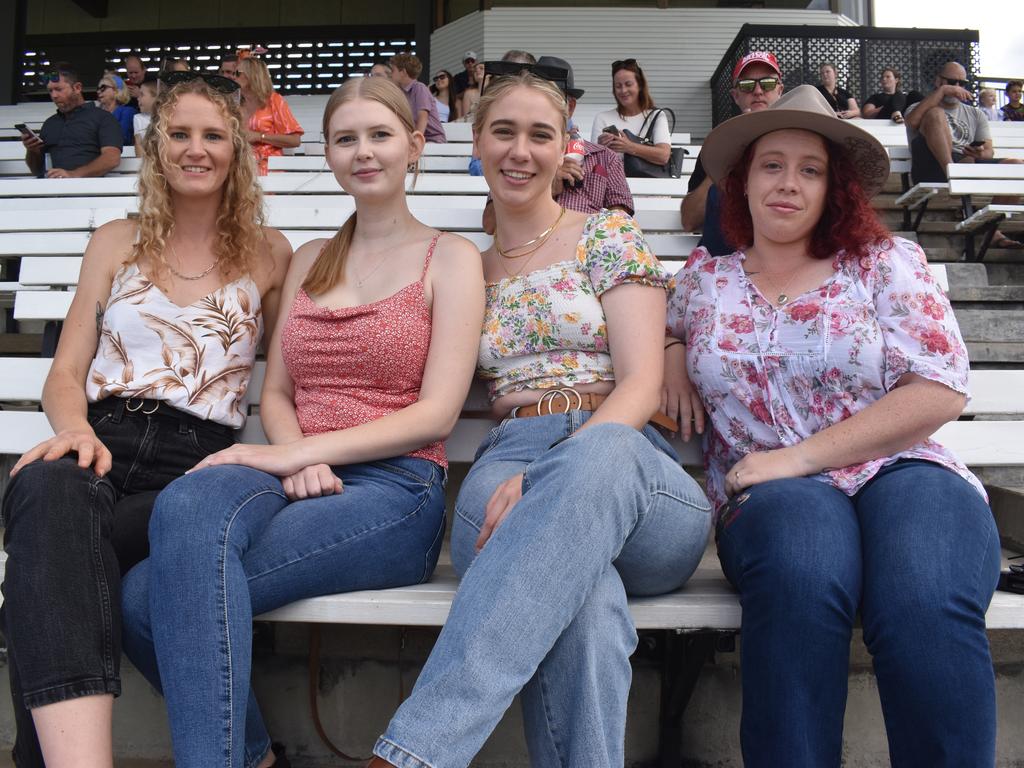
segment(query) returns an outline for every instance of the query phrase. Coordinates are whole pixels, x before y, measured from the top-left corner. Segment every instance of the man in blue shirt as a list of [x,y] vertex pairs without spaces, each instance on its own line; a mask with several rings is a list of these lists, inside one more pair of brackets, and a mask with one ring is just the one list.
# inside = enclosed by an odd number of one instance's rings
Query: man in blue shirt
[[[119,123],[112,114],[84,100],[81,83],[75,71],[69,65],[59,64],[46,86],[50,96],[58,111],[45,121],[38,136],[23,136],[22,142],[26,148],[26,163],[35,176],[51,178],[73,178],[103,176],[119,164],[123,140]],[[50,161],[48,169],[46,159],[48,155]]]

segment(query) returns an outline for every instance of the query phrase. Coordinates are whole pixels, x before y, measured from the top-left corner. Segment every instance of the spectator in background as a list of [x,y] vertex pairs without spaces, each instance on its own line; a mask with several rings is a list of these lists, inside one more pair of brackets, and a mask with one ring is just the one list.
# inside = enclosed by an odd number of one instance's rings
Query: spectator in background
[[97,105],[102,109],[112,114],[121,127],[123,141],[121,146],[133,146],[134,126],[133,118],[139,111],[129,105],[130,98],[126,82],[118,75],[107,71],[100,80],[97,86]]
[[472,51],[467,51],[464,55],[462,62],[464,70],[458,73],[454,77],[455,94],[458,98],[463,93],[470,84],[470,80],[475,70],[478,58],[476,52]]
[[[70,64],[61,61],[49,76],[47,91],[58,111],[44,122],[38,136],[24,136],[22,140],[26,150],[26,164],[35,175],[50,178],[96,177],[102,176],[117,166],[120,161],[123,139],[119,122],[109,113],[84,100],[81,83],[76,72]],[[47,168],[47,155],[51,166]]]
[[1021,81],[1008,81],[1005,91],[1008,101],[1001,109],[1003,120],[1016,122],[1020,121],[1024,121],[1024,104],[1022,104],[1022,88],[1024,85]]
[[[714,256],[731,254],[735,249],[725,241],[720,228],[720,192],[706,172],[699,154],[694,171],[690,178],[687,195],[683,199],[681,210],[682,224],[686,231],[702,231],[702,238],[699,245],[704,247]],[[741,114],[766,109],[780,99],[784,89],[783,78],[776,56],[772,52],[756,51],[747,54],[737,63],[733,70],[731,95]]]
[[237,75],[239,60],[238,54],[227,54],[222,59],[219,68],[219,75],[233,80],[237,80]]
[[881,91],[870,96],[864,104],[861,111],[862,117],[869,119],[890,119],[896,123],[904,123],[903,113],[908,106],[919,101],[923,98],[923,94],[915,90],[907,93],[900,90],[901,78],[898,72],[890,67],[883,69],[880,78]]
[[155,73],[147,73],[139,90],[139,111],[133,119],[134,144],[137,158],[142,156],[142,143],[150,123],[158,91],[158,79]]
[[472,122],[475,109],[481,95],[484,81],[486,76],[484,62],[480,61],[474,65],[468,85],[458,97],[457,103],[460,121]]
[[[905,121],[911,153],[911,177],[915,184],[924,182],[947,183],[946,167],[952,163],[1000,163],[1015,164],[1023,161],[1012,159],[995,159],[987,116],[974,105],[965,68],[956,61],[948,61],[941,67],[934,81],[935,89],[921,101],[907,108]],[[1024,249],[1024,244],[1007,237],[997,230],[993,235],[991,246],[997,248]],[[1018,198],[1014,196],[998,196],[993,198],[994,203],[1017,204]]]
[[368,76],[373,77],[385,77],[390,78],[390,67],[388,63],[379,61],[374,63],[371,67]]
[[428,87],[417,79],[422,71],[422,62],[412,53],[400,53],[390,59],[391,79],[405,94],[414,116],[415,129],[424,134],[427,142],[436,143],[446,143],[446,137],[440,121],[436,102]]
[[251,56],[240,58],[236,79],[241,89],[242,101],[242,115],[246,122],[245,135],[257,158],[260,175],[267,175],[268,157],[283,155],[283,148],[295,148],[300,145],[303,129],[292,113],[285,99],[275,91],[267,66],[261,59]]
[[821,82],[817,87],[836,113],[838,117],[846,119],[860,117],[860,112],[856,100],[851,93],[838,85],[836,64],[829,62],[820,64],[819,73]]
[[444,123],[455,118],[457,114],[456,103],[451,73],[446,70],[440,70],[433,78],[430,90],[434,96],[438,111],[439,120]]
[[996,106],[996,92],[991,88],[982,88],[978,93],[978,109],[984,112],[990,123],[997,123],[1003,119],[1003,111]]
[[507,62],[534,64],[538,63],[536,58],[527,51],[515,49],[511,49],[504,54],[501,60]]
[[166,57],[161,61],[160,72],[185,71],[189,71],[190,68],[188,62],[184,59],[170,57]]
[[645,76],[635,58],[612,62],[613,95],[616,101],[616,108],[597,114],[593,123],[591,141],[622,154],[631,154],[656,165],[664,165],[669,161],[671,151],[669,123],[663,111],[653,119],[652,145],[638,143],[627,138],[621,131],[627,130],[637,137],[644,135],[646,121],[655,109]]
[[[144,65],[139,55],[135,53],[129,53],[123,57],[123,61],[125,69],[125,74],[124,78],[131,98],[133,100],[137,100],[139,96],[139,91],[147,73]],[[137,106],[136,103],[131,106]]]

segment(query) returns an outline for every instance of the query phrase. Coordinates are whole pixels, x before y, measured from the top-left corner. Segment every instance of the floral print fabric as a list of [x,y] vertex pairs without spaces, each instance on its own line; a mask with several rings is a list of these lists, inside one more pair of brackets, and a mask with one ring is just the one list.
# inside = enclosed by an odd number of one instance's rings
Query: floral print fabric
[[[913,373],[967,394],[968,356],[950,305],[931,274],[919,245],[896,237],[879,243],[860,261],[834,256],[834,274],[819,289],[808,292],[776,309],[745,276],[743,251],[716,258],[698,247],[678,275],[668,311],[668,331],[686,342],[688,373],[709,414],[711,428],[705,436],[705,462],[708,473],[708,494],[717,508],[725,503],[724,473],[746,454],[790,446],[864,409],[895,387],[904,374]],[[941,444],[929,439],[895,455],[821,473],[815,477],[852,496],[885,465],[900,459],[922,459],[939,463],[967,479],[985,496],[981,482]]]
[[98,348],[85,383],[88,402],[95,402],[110,396],[159,399],[186,413],[238,429],[245,423],[244,399],[262,330],[260,290],[248,275],[231,282],[184,308],[175,304],[141,272],[136,263],[123,265],[114,279],[102,322]]
[[485,322],[480,344],[477,374],[488,382],[491,401],[516,390],[574,386],[583,383],[614,380],[604,313],[600,299],[602,293],[629,281],[666,289],[671,278],[650,251],[634,218],[620,211],[603,210],[587,218],[574,258],[487,285]]

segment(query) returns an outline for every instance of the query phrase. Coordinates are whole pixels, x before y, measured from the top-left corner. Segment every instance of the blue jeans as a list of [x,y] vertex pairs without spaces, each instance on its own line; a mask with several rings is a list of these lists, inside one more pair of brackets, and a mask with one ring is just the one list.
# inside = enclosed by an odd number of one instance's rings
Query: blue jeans
[[[626,705],[631,676],[629,657],[638,642],[627,604],[627,594],[652,595],[678,589],[695,570],[704,551],[711,525],[710,505],[699,485],[682,470],[673,451],[651,426],[641,432],[620,424],[602,424],[582,431],[551,449],[551,443],[577,430],[591,414],[573,413],[503,421],[484,442],[458,496],[452,536],[452,561],[463,577],[450,615],[409,699],[402,705],[374,749],[377,755],[402,768],[462,768],[468,765],[521,689],[529,750],[534,766],[622,767],[623,763]],[[498,484],[522,471],[523,496],[477,555],[474,548],[487,502]]]
[[402,586],[426,581],[433,572],[444,536],[444,470],[433,462],[417,458],[399,458],[333,468],[345,485],[341,494],[289,502],[278,478],[248,467],[226,466],[204,469],[175,481],[158,497],[150,525],[150,557],[128,573],[123,583],[124,653],[166,697],[175,762],[179,768],[221,766],[232,768],[257,765],[270,748],[270,740],[250,689],[252,617],[299,599],[334,593]]
[[861,615],[864,642],[872,656],[888,737],[893,767],[993,766],[995,758],[995,679],[985,629],[985,613],[997,582],[1000,566],[1000,540],[990,509],[971,484],[937,464],[914,460],[886,466],[852,498],[821,481],[805,478],[772,481],[751,487],[728,503],[717,525],[719,554],[726,576],[740,592],[743,607],[741,656],[743,693],[741,740],[745,766],[829,767],[840,766],[851,635],[858,609]]

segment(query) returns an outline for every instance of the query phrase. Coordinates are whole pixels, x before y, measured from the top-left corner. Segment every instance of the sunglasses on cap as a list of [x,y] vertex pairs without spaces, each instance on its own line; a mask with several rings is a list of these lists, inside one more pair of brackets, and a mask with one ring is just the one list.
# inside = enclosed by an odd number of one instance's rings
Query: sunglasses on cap
[[966,89],[970,87],[970,81],[953,78],[944,77],[940,76],[940,77],[945,83],[945,84],[958,86]]
[[753,79],[740,79],[735,82],[734,87],[739,91],[745,93],[752,93],[759,84],[763,92],[770,92],[776,89],[780,82],[779,78],[774,76]]
[[494,62],[485,62],[485,74],[491,77],[491,83],[502,78],[515,76],[523,72],[528,72],[540,78],[554,83],[564,94],[567,89],[568,72],[565,68],[544,65],[514,62],[496,61]]
[[159,78],[164,85],[171,87],[179,84],[196,80],[202,80],[214,90],[227,95],[234,94],[240,89],[240,85],[234,80],[220,75],[194,71],[176,71],[160,73]]

